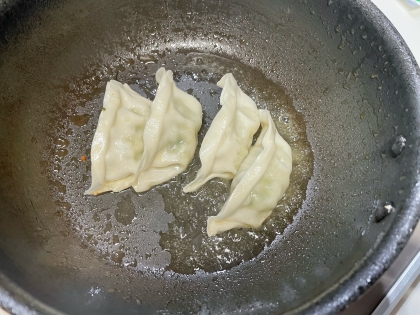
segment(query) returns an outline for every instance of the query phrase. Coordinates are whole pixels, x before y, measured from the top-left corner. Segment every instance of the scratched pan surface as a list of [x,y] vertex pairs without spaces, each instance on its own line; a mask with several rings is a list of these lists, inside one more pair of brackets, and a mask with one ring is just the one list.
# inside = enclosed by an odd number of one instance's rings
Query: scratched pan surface
[[[404,245],[419,217],[418,199],[419,69],[398,34],[373,6],[362,1],[134,1],[58,1],[2,1],[0,24],[0,305],[17,314],[88,314],[251,313],[255,314],[304,313],[334,314],[353,300],[381,275]],[[170,181],[141,194],[129,189],[118,194],[108,193],[95,197],[82,195],[90,184],[90,147],[102,105],[106,82],[113,78],[128,84],[145,97],[153,100],[157,86],[153,74],[161,65],[173,71],[177,85],[200,100],[204,111],[201,141],[219,107],[220,88],[215,84],[224,73],[232,72],[244,91],[256,101],[258,107],[270,110],[278,130],[291,145],[294,159],[291,185],[269,219],[257,230],[235,230],[210,238],[205,234],[206,218],[217,213],[227,197],[229,182],[215,179],[193,194],[182,194],[182,187],[193,179],[201,163],[196,156],[187,170]]]

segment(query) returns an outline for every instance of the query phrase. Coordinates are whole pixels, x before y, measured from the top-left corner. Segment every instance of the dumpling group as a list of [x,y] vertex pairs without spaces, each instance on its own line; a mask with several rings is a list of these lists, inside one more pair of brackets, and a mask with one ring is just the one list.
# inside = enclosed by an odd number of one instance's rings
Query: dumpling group
[[85,193],[95,195],[108,191],[118,192],[131,186],[138,192],[146,191],[154,186],[165,182],[185,170],[193,158],[196,148],[198,139],[197,135],[202,123],[202,108],[197,99],[176,87],[172,71],[161,68],[156,72],[156,80],[159,85],[153,102],[134,92],[128,85],[112,80],[107,84],[102,111],[99,118],[98,125],[91,147],[92,185]]
[[[230,195],[217,216],[210,217],[207,222],[207,234],[211,236],[235,228],[258,228],[270,214],[284,194],[288,186],[292,167],[292,159],[291,148],[279,134],[268,110],[258,110],[255,102],[240,89],[232,74],[228,73],[216,84],[223,89],[220,100],[222,107],[214,119],[203,140],[199,154],[202,165],[195,179],[184,188],[184,192],[194,191],[211,179],[216,177],[228,179],[233,179],[230,191]],[[251,147],[253,136],[262,124],[262,130],[255,144]]]
[[[118,192],[132,186],[136,192],[146,191],[154,186],[165,182],[185,170],[193,158],[197,145],[197,135],[202,125],[202,108],[200,103],[192,96],[177,88],[173,79],[173,72],[160,68],[156,74],[156,80],[159,85],[153,102],[134,92],[128,85],[112,80],[107,84],[103,106],[91,148],[92,186],[84,193],[96,195],[108,191]],[[228,73],[216,84],[222,88],[220,103],[222,107],[213,120],[203,140],[199,153],[201,166],[194,180],[184,187],[184,192],[193,192],[213,178],[232,179],[229,197],[218,214],[209,218],[207,222],[207,234],[211,236],[235,228],[257,228],[265,221],[284,194],[288,186],[292,167],[292,159],[291,148],[278,132],[269,112],[265,110],[258,110],[254,101],[241,90],[232,74]],[[262,130],[255,144],[251,146],[253,137],[261,125]]]

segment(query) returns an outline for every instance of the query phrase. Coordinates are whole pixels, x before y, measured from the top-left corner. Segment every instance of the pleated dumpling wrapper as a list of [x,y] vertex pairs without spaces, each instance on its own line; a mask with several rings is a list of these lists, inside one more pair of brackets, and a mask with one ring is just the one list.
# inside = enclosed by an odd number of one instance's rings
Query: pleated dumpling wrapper
[[202,108],[197,99],[176,87],[173,77],[172,71],[161,68],[156,72],[156,79],[159,84],[154,101],[152,105],[150,117],[146,123],[143,136],[144,142],[144,152],[138,168],[135,181],[132,186],[138,192],[146,191],[152,187],[167,181],[176,175],[184,171],[192,160],[198,143],[198,131],[200,130],[202,122]]
[[220,101],[222,107],[213,120],[203,140],[199,153],[201,162],[201,166],[194,180],[184,187],[184,192],[191,192],[196,190],[211,179],[217,177],[227,179],[232,179],[237,172],[239,167],[247,155],[252,142],[253,136],[259,128],[260,124],[258,116],[258,110],[254,101],[239,88],[235,79],[230,72],[221,78],[217,85],[223,89],[221,94]]
[[93,140],[91,150],[91,162],[92,186],[84,193],[96,195],[108,191],[118,192],[131,186],[133,179],[137,172],[144,148],[143,141],[143,130],[150,113],[152,102],[135,92],[126,84],[122,84],[116,81],[112,80],[107,83],[103,104],[103,108],[98,121],[98,125]]
[[275,207],[284,194],[289,184],[290,175],[292,170],[292,156],[291,149],[287,142],[280,136],[275,126],[270,114],[267,110],[259,110],[259,118],[261,122],[262,128],[261,134],[240,167],[232,182],[231,186],[230,195],[218,215],[209,217],[207,223],[207,232],[209,236],[215,235],[234,228],[258,228],[272,212]]

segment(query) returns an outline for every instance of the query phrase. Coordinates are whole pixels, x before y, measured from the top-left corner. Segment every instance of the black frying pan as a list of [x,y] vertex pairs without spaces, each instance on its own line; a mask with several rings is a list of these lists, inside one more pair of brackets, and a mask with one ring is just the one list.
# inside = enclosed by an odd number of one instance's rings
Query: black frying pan
[[[420,81],[419,69],[403,41],[390,24],[370,2],[364,1],[90,1],[40,1],[3,1],[0,17],[0,179],[0,305],[17,314],[88,314],[249,313],[253,314],[304,313],[333,314],[342,309],[363,292],[383,273],[403,247],[420,215],[418,177]],[[200,99],[204,109],[203,127],[199,135],[201,140],[218,109],[220,90],[215,84],[225,72],[232,72],[245,92],[255,99],[258,107],[269,109],[281,134],[292,146],[294,158],[292,184],[270,218],[258,230],[234,230],[210,239],[205,234],[206,218],[219,210],[227,195],[228,181],[213,180],[195,194],[184,195],[181,188],[192,179],[199,166],[199,158],[195,158],[186,172],[146,193],[138,194],[131,190],[97,196],[82,196],[90,184],[90,146],[100,111],[106,82],[112,78],[127,83],[144,96],[153,99],[156,88],[153,73],[162,65],[174,71],[177,86]]]

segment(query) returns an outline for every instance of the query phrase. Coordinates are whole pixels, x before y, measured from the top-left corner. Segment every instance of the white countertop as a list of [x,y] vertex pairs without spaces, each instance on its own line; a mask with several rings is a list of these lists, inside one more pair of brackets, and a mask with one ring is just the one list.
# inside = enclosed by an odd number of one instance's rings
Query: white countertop
[[396,28],[402,36],[416,59],[418,64],[420,64],[420,34],[419,36],[420,28],[420,6],[414,7],[409,5],[406,0],[372,0],[373,3],[383,12]]

